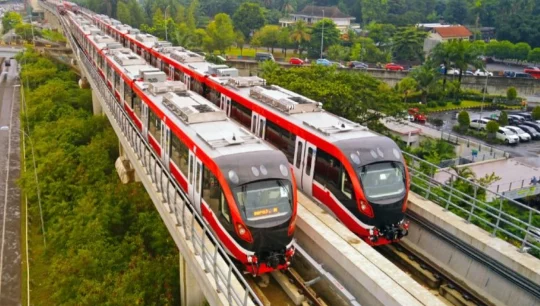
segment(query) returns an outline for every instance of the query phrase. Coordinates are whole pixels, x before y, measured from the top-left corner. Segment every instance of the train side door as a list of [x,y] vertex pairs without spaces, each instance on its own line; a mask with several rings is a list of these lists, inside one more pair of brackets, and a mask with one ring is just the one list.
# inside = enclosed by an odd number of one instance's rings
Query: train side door
[[229,117],[230,117],[231,107],[231,98],[230,98],[223,94],[221,94],[220,104],[220,108],[225,111],[226,115]]
[[125,82],[123,78],[122,77],[118,78],[120,79],[120,101],[122,105],[124,103],[124,99],[125,95],[124,96],[125,86]]
[[184,77],[184,83],[187,87],[188,90],[191,90],[191,77],[189,75],[185,74]]
[[251,128],[251,132],[255,134],[257,136],[263,139],[265,138],[265,134],[266,118],[263,116],[255,112],[252,112]]
[[297,136],[296,141],[295,148],[294,161],[294,172],[297,185],[299,187],[307,194],[311,196],[312,194],[312,188],[314,171],[316,152],[316,147],[312,144],[301,138]]
[[142,133],[144,138],[147,139],[149,119],[148,118],[148,106],[144,103],[142,103],[142,113],[141,117],[142,125]]
[[175,75],[175,70],[173,66],[171,64],[169,67],[169,78],[174,81]]
[[189,159],[188,166],[189,164],[188,177],[188,195],[194,206],[197,211],[201,214],[201,207],[200,209],[201,199],[202,177],[202,164],[201,162],[192,151],[189,151]]
[[161,136],[162,154],[162,158],[165,165],[168,170],[169,168],[169,162],[170,156],[169,158],[170,151],[169,153],[170,145],[170,131],[169,127],[165,124],[166,118],[165,116],[163,122],[162,120],[161,129]]

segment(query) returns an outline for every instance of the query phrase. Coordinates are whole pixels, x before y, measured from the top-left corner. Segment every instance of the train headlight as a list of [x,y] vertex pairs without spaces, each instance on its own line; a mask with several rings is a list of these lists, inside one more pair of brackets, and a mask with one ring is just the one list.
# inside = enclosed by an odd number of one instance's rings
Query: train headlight
[[244,227],[243,226],[239,224],[238,227],[238,233],[241,235],[245,235],[246,231]]

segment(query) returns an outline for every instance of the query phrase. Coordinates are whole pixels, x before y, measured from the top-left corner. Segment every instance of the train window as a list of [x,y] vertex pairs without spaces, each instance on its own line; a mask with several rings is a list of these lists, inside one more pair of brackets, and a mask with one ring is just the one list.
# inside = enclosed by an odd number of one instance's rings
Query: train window
[[265,139],[271,143],[284,153],[287,157],[288,161],[292,164],[293,163],[295,143],[295,135],[291,133],[287,130],[279,126],[272,122],[267,119],[266,122]]
[[319,148],[317,151],[315,165],[315,171],[314,176],[317,181],[324,185],[331,185],[337,188],[340,183],[340,173],[341,163],[334,157],[327,153],[323,150]]
[[128,105],[132,108],[133,108],[132,99],[133,93],[131,87],[126,82],[124,90],[124,99]]
[[244,106],[233,100],[231,100],[231,118],[232,118],[240,123],[246,127],[250,127],[251,125],[251,119],[252,111]]
[[296,155],[296,168],[300,168],[301,161],[303,152],[303,144],[302,142],[298,142],[298,145]]
[[[209,89],[209,96],[206,98],[216,105],[219,106],[220,100],[220,93],[214,89]],[[234,113],[235,102],[233,100],[232,105],[232,109],[233,107],[232,113]]]
[[115,84],[115,88],[120,92],[120,78],[119,74],[115,72],[114,75]]
[[158,141],[160,141],[161,137],[161,121],[159,117],[150,109],[148,110],[149,122],[148,126],[149,128],[149,133]]
[[113,68],[111,67],[109,67],[108,81],[109,80],[113,85],[114,88],[114,73],[115,73]]
[[178,69],[175,69],[175,80],[179,80],[183,82],[184,80],[184,73]]
[[314,149],[310,147],[309,149],[308,147],[308,153],[306,163],[305,173],[309,176],[311,172],[311,167],[313,155]]
[[345,196],[346,195],[349,199],[352,199],[352,185],[350,177],[346,169],[343,169],[342,175],[342,179],[341,190]]
[[183,174],[187,177],[188,172],[188,168],[189,152],[187,146],[173,133],[171,133],[171,158],[175,164]]
[[139,119],[142,119],[141,113],[142,103],[140,97],[139,97],[136,95],[134,95],[133,102],[133,109],[136,115]]
[[197,92],[198,94],[203,95],[203,90],[202,84],[198,81],[194,79],[192,79],[192,83],[193,91]]
[[[206,167],[204,167],[203,180],[203,189],[202,196],[204,200],[217,217],[224,215],[225,219],[230,220],[228,210],[223,207],[228,205],[224,204],[224,198],[222,190],[218,180],[212,172]],[[222,212],[225,211],[225,213]]]

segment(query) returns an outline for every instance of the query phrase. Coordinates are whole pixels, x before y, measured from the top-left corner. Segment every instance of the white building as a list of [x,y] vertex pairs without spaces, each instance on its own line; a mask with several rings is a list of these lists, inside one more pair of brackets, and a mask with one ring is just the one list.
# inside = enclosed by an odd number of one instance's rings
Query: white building
[[292,25],[301,19],[309,25],[311,25],[325,18],[330,19],[335,23],[337,27],[342,33],[346,33],[350,29],[354,29],[359,28],[359,24],[353,24],[350,22],[355,20],[355,17],[348,16],[340,11],[338,7],[334,6],[329,7],[325,6],[321,6],[307,5],[303,10],[297,13],[289,14],[292,16],[288,18],[283,18],[279,20],[281,26],[286,27]]
[[423,50],[427,56],[435,46],[440,43],[454,39],[464,39],[469,40],[472,34],[467,28],[461,25],[455,25],[451,26],[445,25],[440,25],[442,26],[426,27],[425,26],[422,28],[430,29],[428,37],[425,40]]

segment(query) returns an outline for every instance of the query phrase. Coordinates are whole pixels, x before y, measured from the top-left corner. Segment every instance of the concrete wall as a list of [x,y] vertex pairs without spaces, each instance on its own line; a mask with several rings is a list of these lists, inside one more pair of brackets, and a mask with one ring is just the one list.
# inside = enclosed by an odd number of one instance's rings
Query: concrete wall
[[[487,89],[488,94],[493,94],[506,95],[506,92],[509,87],[515,87],[519,96],[525,97],[536,94],[540,94],[540,80],[534,79],[516,79],[500,77],[489,77]],[[391,86],[395,86],[399,81],[407,76],[409,72],[403,72],[387,71],[380,69],[368,69],[367,73],[380,80],[384,81]],[[259,71],[258,62],[253,60],[230,60],[225,63],[232,67],[239,69],[242,75],[249,75],[249,73],[256,75]],[[467,89],[472,89],[482,91],[485,85],[486,78],[482,77],[468,76],[462,76],[462,88]],[[283,67],[290,68],[292,65],[285,63],[279,63]],[[457,79],[457,76],[448,75],[448,80]],[[365,72],[358,70],[350,70],[356,72]]]

